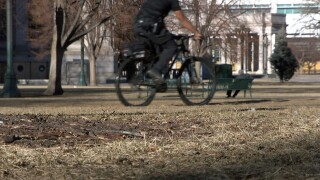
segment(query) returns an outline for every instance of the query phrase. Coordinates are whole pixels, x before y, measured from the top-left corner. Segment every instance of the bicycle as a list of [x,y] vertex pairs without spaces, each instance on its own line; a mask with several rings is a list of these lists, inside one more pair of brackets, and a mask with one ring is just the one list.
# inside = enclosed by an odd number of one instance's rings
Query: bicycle
[[[170,62],[167,70],[164,74],[164,78],[167,82],[170,80],[176,80],[177,90],[182,101],[187,105],[207,105],[213,97],[215,92],[215,80],[213,63],[208,60],[191,56],[189,51],[186,46],[186,41],[194,36],[187,35],[176,35],[175,38],[178,45],[178,49],[174,57]],[[132,52],[128,53],[129,49],[124,49],[127,59],[121,63],[119,70],[116,76],[115,85],[117,95],[120,101],[126,106],[147,106],[152,102],[156,94],[155,86],[150,78],[146,74],[147,70],[152,67],[158,57],[158,53],[154,49],[147,51],[139,51],[134,54]]]

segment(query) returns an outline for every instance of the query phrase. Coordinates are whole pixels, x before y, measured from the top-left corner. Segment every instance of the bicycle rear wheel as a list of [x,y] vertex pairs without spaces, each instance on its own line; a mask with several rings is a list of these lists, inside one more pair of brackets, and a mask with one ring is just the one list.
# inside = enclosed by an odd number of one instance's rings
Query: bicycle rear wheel
[[204,59],[190,58],[183,64],[179,72],[177,84],[179,95],[183,102],[187,105],[204,105],[208,104],[213,97],[215,92],[215,78],[213,68],[213,63]]
[[156,91],[153,84],[151,80],[146,77],[147,64],[145,64],[143,60],[137,59],[132,59],[134,60],[129,59],[122,64],[116,77],[115,84],[116,92],[119,99],[125,106],[146,106],[150,104],[154,98]]

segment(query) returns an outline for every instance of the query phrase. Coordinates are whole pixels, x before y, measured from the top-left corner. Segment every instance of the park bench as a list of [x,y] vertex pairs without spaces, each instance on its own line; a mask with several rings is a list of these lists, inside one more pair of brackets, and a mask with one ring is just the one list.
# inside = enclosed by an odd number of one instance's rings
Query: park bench
[[251,90],[253,79],[245,79],[227,78],[217,78],[216,81],[216,91],[222,91],[233,90],[231,91],[239,90],[244,92],[244,97],[246,97],[246,92],[249,91],[250,95],[251,98],[252,96],[252,90]]
[[238,78],[232,75],[232,65],[228,64],[217,64],[219,65],[215,65],[216,85],[216,91],[226,91],[230,90],[234,91],[235,90],[239,90],[244,92],[244,97],[246,97],[246,92],[249,91],[250,95],[251,98],[252,96],[252,86],[253,78]]
[[[244,92],[244,97],[246,97],[247,90],[250,94],[250,97],[252,97],[252,93],[251,89],[253,80],[253,78],[238,78],[232,75],[232,66],[229,64],[219,64],[215,66],[216,85],[215,89],[216,91],[239,90]],[[168,89],[175,89],[176,87],[176,79],[174,78],[172,79],[166,79],[166,81]],[[208,90],[208,89],[209,88],[204,85],[206,83],[203,83],[202,88],[204,93]],[[203,76],[205,80],[205,73],[207,72],[203,72],[202,76]],[[192,93],[192,89],[190,89],[190,93]]]

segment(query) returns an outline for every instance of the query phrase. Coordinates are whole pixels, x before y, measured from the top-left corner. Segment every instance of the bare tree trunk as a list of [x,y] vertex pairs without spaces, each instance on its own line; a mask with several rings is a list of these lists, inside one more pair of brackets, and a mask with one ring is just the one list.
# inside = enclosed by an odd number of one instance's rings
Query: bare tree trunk
[[65,50],[64,46],[63,48],[62,46],[62,42],[61,40],[64,22],[64,12],[63,8],[60,7],[56,9],[56,16],[53,33],[53,37],[51,51],[51,61],[50,66],[49,83],[47,89],[44,93],[44,95],[61,95],[63,94],[63,90],[61,84],[61,70],[63,57]]
[[[53,48],[51,58],[50,68],[49,81],[49,82],[48,86],[46,90],[43,94],[46,95],[62,95],[64,91],[63,91],[61,83],[61,68],[63,56],[63,52],[60,51],[62,50],[54,50]],[[53,59],[55,55],[56,60],[53,60]],[[55,51],[57,52],[53,52],[53,51]]]
[[302,62],[300,60],[299,67],[300,72],[302,75],[304,71],[303,66],[304,68],[304,63],[300,63]]
[[95,86],[97,85],[96,80],[96,57],[94,55],[90,55],[89,57],[90,67],[90,86]]
[[59,43],[61,43],[60,42],[57,30],[57,27],[55,27],[53,32],[53,36],[51,52],[50,72],[49,77],[49,83],[47,89],[43,94],[46,95],[61,95],[63,94],[63,90],[61,84],[61,69],[63,56],[64,52],[63,47],[62,49]]

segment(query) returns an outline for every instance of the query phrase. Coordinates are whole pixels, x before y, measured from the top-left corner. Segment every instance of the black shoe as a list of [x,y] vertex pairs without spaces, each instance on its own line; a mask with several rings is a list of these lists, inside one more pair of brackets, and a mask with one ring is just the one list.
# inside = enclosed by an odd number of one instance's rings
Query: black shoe
[[157,90],[157,92],[166,92],[167,89],[167,85],[165,81],[162,77],[160,73],[152,69],[150,70],[148,70],[146,74],[150,77],[151,77],[155,85],[155,87]]
[[158,92],[163,93],[167,91],[167,84],[165,83],[161,84],[158,85],[157,83],[155,87],[156,88],[156,92]]

